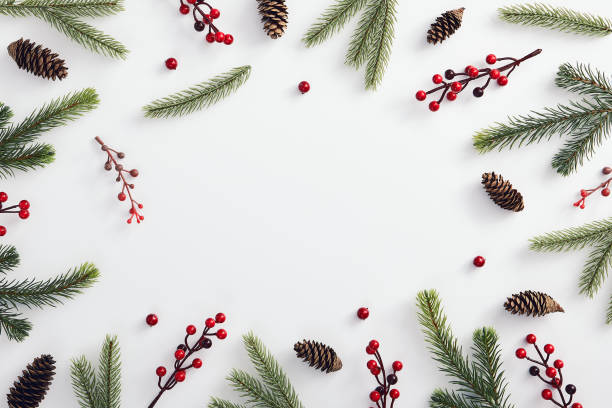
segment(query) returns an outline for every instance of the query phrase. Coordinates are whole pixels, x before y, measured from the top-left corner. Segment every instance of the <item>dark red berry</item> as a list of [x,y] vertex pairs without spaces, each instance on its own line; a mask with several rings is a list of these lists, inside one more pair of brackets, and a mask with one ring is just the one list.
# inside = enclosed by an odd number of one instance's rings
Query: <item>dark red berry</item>
[[497,61],[497,59],[495,55],[493,54],[488,54],[486,58],[486,62],[489,64],[495,64]]
[[21,200],[19,203],[19,208],[23,210],[26,210],[30,208],[30,203],[26,200]]
[[560,369],[564,367],[564,362],[561,360],[559,359],[554,361],[554,367],[558,369]]
[[524,359],[527,355],[526,349],[520,348],[518,349],[517,349],[515,353],[516,357],[520,359]]
[[540,373],[540,369],[536,366],[531,366],[529,370],[530,375],[534,376],[538,376]]
[[190,10],[189,6],[183,4],[183,5],[180,6],[179,10],[181,14],[185,15],[189,14]]
[[220,11],[217,9],[211,9],[210,13],[210,17],[213,19],[216,19],[220,17]]
[[500,76],[497,80],[498,85],[503,86],[507,85],[508,84],[508,80],[507,76]]
[[8,199],[8,195],[4,192],[0,192],[0,202],[6,202]]
[[216,335],[218,339],[222,340],[226,338],[227,336],[227,331],[223,329],[219,329]]
[[606,197],[610,195],[610,189],[606,187],[607,188],[602,189],[601,194]]
[[6,233],[7,232],[6,227],[2,226],[0,226],[0,236],[4,236]]
[[188,325],[186,329],[187,334],[192,335],[194,335],[195,334],[197,330],[195,326],[193,325]]
[[176,59],[171,57],[172,58],[168,58],[165,62],[167,69],[172,70],[176,70],[178,63]]
[[396,399],[399,398],[400,394],[399,390],[395,389],[392,389],[389,394],[392,399]]
[[416,96],[415,94],[417,100],[422,101],[424,101],[426,99],[427,95],[425,91],[421,90],[419,90],[418,92],[417,90]]
[[203,363],[201,359],[197,358],[193,360],[192,365],[193,367],[197,369],[202,367]]
[[474,96],[479,98],[483,96],[484,94],[484,89],[481,87],[475,87],[472,92]]
[[369,343],[369,347],[370,347],[375,350],[377,350],[379,347],[379,342],[376,340],[371,340]]
[[301,81],[298,85],[298,90],[303,94],[309,92],[310,88],[310,84],[306,81]]
[[176,360],[180,360],[184,358],[185,356],[185,351],[182,349],[177,349],[174,354]]
[[140,172],[136,169],[132,169],[132,171],[131,169],[129,173],[130,175],[130,176],[134,177],[138,177],[139,173]]
[[124,201],[126,198],[126,194],[122,192],[117,195],[119,196],[117,196],[120,201]]
[[146,323],[150,326],[154,326],[158,323],[158,319],[157,315],[153,314],[150,314],[146,316]]
[[387,376],[387,380],[390,385],[395,385],[398,381],[398,377],[394,374],[390,374]]
[[570,395],[572,395],[576,393],[576,386],[572,384],[568,384],[567,386],[566,384],[565,391]]
[[527,343],[531,344],[535,344],[537,340],[536,336],[533,334],[528,334],[526,337],[526,339]]
[[429,107],[430,111],[434,112],[438,111],[440,106],[438,102],[436,101],[432,101],[431,103],[430,101]]
[[203,21],[197,21],[194,23],[194,27],[195,31],[201,32],[202,31],[205,29],[206,25]]
[[225,314],[221,313],[217,313],[215,317],[216,324],[217,323],[224,323],[226,320],[226,318]]
[[583,408],[582,404],[575,402],[577,403],[573,403],[572,405],[572,408]]
[[162,377],[166,375],[166,368],[162,366],[158,366],[156,370],[156,374],[157,376]]
[[480,256],[476,256],[473,260],[473,262],[474,266],[478,267],[482,267],[484,266],[486,261],[484,257]]
[[200,341],[202,342],[200,342],[203,348],[208,349],[212,346],[212,342],[209,338],[205,337],[205,338]]
[[551,354],[554,353],[555,349],[553,345],[551,344],[547,344],[544,346],[544,350],[547,354]]
[[205,322],[206,327],[211,328],[213,328],[214,327],[216,323],[214,319],[210,318],[207,318]]
[[182,382],[185,380],[186,376],[186,374],[184,370],[179,370],[181,371],[177,371],[175,375],[175,380],[178,382]]
[[446,79],[451,80],[455,77],[456,74],[455,73],[452,69],[447,69],[449,70],[446,70],[444,75]]
[[561,386],[561,382],[560,378],[556,377],[555,377],[551,379],[551,385],[555,388],[559,388]]
[[358,318],[363,320],[367,319],[369,316],[369,309],[364,307],[362,307],[358,309],[357,314]]
[[205,38],[206,38],[206,41],[210,43],[214,43],[215,41],[215,34],[211,33],[208,33]]
[[552,391],[548,389],[544,389],[541,394],[543,399],[547,400],[551,400],[552,398]]
[[602,169],[602,173],[605,175],[608,175],[612,173],[612,167],[609,167],[607,166]]
[[223,32],[219,31],[215,34],[215,41],[219,43],[221,43],[223,42],[225,38],[225,34]]
[[553,367],[548,367],[545,372],[546,376],[550,378],[552,378],[556,377],[557,373],[557,369],[556,369]]
[[369,370],[373,369],[373,368],[378,366],[376,361],[374,360],[369,360],[366,365]]
[[372,391],[369,396],[371,401],[376,402],[380,400],[381,396],[381,394],[377,391]]
[[448,92],[447,97],[447,98],[449,101],[453,101],[456,100],[457,96],[457,93],[453,92]]
[[233,43],[234,39],[232,35],[230,34],[225,34],[224,43],[224,44],[229,45],[231,45]]
[[490,78],[495,80],[499,78],[501,74],[499,70],[495,69],[492,69],[489,73]]
[[18,214],[21,219],[27,219],[30,215],[29,211],[26,209],[21,209]]
[[435,84],[439,84],[443,82],[443,77],[439,74],[435,74],[432,78],[433,83]]
[[394,361],[392,365],[394,371],[398,372],[402,370],[403,366],[402,362],[398,361]]

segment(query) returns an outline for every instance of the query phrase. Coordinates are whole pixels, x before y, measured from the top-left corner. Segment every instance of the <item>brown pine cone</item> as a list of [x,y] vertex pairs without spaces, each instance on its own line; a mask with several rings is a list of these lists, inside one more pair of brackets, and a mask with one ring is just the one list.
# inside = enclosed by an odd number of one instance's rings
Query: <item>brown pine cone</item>
[[503,179],[502,175],[497,175],[493,172],[489,173],[484,173],[482,176],[482,183],[490,198],[498,205],[502,208],[516,212],[522,211],[524,208],[523,198],[520,192],[512,188],[512,184],[508,181]]
[[465,9],[463,7],[458,9],[447,11],[437,18],[435,22],[431,26],[427,33],[427,40],[429,43],[436,44],[443,41],[453,34],[454,34],[456,30],[460,28],[462,21],[463,13]]
[[264,29],[270,38],[275,39],[281,37],[286,29],[288,21],[288,12],[285,0],[257,0],[259,13],[262,17],[261,20],[264,24]]
[[310,366],[327,373],[338,371],[342,368],[342,363],[340,359],[332,348],[321,343],[313,341],[305,340],[303,342],[299,342],[294,345],[294,349],[297,353],[297,357],[310,364]]
[[525,291],[518,294],[513,294],[512,297],[508,297],[504,305],[505,309],[513,314],[525,315],[536,317],[543,316],[550,313],[560,312],[564,312],[564,309],[551,297],[543,292],[531,291]]
[[57,78],[61,80],[66,77],[68,73],[68,69],[64,64],[64,60],[57,58],[58,54],[52,52],[48,49],[22,38],[12,43],[7,47],[9,55],[14,59],[18,67],[41,77],[54,80]]
[[40,403],[44,398],[54,377],[55,362],[52,356],[48,355],[43,355],[37,358],[23,370],[22,374],[14,384],[7,396],[8,408],[33,408],[38,407]]

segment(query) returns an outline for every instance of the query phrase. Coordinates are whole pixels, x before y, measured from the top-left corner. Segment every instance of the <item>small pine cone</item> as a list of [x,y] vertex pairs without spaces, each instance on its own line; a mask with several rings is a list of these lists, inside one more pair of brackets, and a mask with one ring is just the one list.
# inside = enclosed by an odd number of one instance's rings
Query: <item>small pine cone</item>
[[512,188],[512,184],[508,181],[503,179],[503,177],[492,172],[493,173],[484,173],[482,176],[482,183],[489,196],[496,204],[505,209],[517,212],[522,211],[524,208],[523,198],[520,192]]
[[40,403],[44,398],[54,377],[55,362],[52,356],[48,355],[43,355],[37,358],[23,370],[22,374],[14,384],[7,396],[8,408],[33,408],[38,407]]
[[435,22],[431,26],[427,33],[427,40],[429,43],[436,44],[443,41],[455,33],[456,30],[460,28],[462,21],[463,13],[465,9],[463,7],[458,9],[447,11],[437,18]]
[[275,39],[281,37],[286,29],[288,21],[288,14],[287,7],[284,0],[258,0],[258,9],[264,24],[264,29],[270,38]]
[[57,78],[61,80],[66,77],[68,73],[68,69],[64,64],[64,60],[57,58],[58,54],[52,52],[48,49],[22,38],[12,43],[7,47],[9,55],[14,59],[18,67],[41,77],[54,80]]
[[529,316],[538,317],[551,313],[560,312],[564,312],[564,309],[551,297],[543,292],[531,291],[525,291],[518,294],[514,294],[508,298],[504,305],[505,309],[513,314],[525,314]]
[[297,353],[297,357],[310,364],[310,366],[327,373],[338,371],[342,368],[342,363],[340,359],[332,348],[321,343],[313,341],[305,340],[303,342],[299,342],[294,345],[294,349]]

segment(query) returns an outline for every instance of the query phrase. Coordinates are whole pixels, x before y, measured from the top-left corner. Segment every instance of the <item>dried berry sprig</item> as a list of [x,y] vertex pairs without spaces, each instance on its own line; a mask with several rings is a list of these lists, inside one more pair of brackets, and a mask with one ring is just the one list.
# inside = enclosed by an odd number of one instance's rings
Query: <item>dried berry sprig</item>
[[[610,194],[610,185],[612,182],[612,176],[596,187],[591,189],[581,189],[580,191],[581,199],[575,202],[573,205],[582,209],[585,209],[585,204],[586,198],[595,192],[601,189],[601,195],[607,198]],[[612,172],[612,167],[605,166],[602,170],[603,175],[610,175]]]
[[[133,183],[128,183],[125,177],[127,173],[132,177],[136,178],[139,174],[138,169],[125,170],[122,164],[118,163],[118,159],[122,159],[125,157],[125,153],[117,151],[109,147],[96,135],[95,140],[102,146],[101,149],[107,153],[107,159],[104,165],[104,169],[108,171],[112,170],[114,168],[118,174],[116,178],[116,182],[122,182],[123,186],[121,191],[117,196],[120,201],[125,201],[129,196],[131,207],[129,211],[130,217],[126,220],[129,225],[135,217],[137,224],[144,220],[144,216],[137,211],[143,208],[143,204],[134,199],[131,192],[135,187]],[[116,156],[116,158],[113,156],[113,152]]]
[[[214,24],[213,20],[218,19],[221,14],[219,10],[213,7],[207,2],[200,0],[186,0],[186,2],[194,6],[192,13],[194,20],[194,29],[198,32],[203,32],[208,25],[208,32],[205,38],[207,42],[212,43],[216,42],[228,45],[232,44],[234,40],[233,35],[221,32]],[[180,0],[180,6],[179,10],[181,14],[188,15],[192,8],[182,0]],[[208,14],[200,7],[204,6],[208,7]]]
[[[544,355],[536,343],[536,336],[533,334],[527,334],[526,339],[527,343],[533,345],[539,357],[539,361],[528,356],[526,350],[522,348],[517,349],[515,354],[518,359],[525,359],[537,365],[530,367],[529,371],[530,375],[537,377],[554,389],[545,388],[541,394],[543,399],[551,401],[556,405],[562,408],[582,408],[582,404],[576,402],[572,403],[574,395],[577,389],[575,385],[569,383],[565,387],[565,392],[567,396],[562,392],[563,380],[562,368],[564,367],[564,363],[561,359],[554,360],[553,365],[549,365],[550,356],[555,352],[555,347],[551,344],[547,344],[543,347]],[[556,400],[553,395],[553,390],[558,391],[560,400]],[[545,375],[549,380],[543,377],[538,366],[543,366]]]
[[[368,360],[367,367],[375,378],[379,385],[369,395],[370,400],[376,403],[378,408],[393,408],[395,401],[399,398],[400,394],[399,390],[390,387],[398,383],[397,372],[402,371],[403,365],[400,361],[393,362],[392,366],[393,372],[387,376],[381,356],[378,350],[380,345],[377,340],[371,340],[366,348],[366,353],[374,356],[375,360]],[[392,400],[388,406],[387,404],[389,397]]]
[[160,391],[150,404],[149,408],[153,408],[165,391],[170,390],[179,382],[183,382],[186,378],[186,370],[193,368],[198,369],[202,367],[203,363],[201,359],[196,358],[187,363],[193,354],[203,349],[208,349],[212,347],[212,341],[209,337],[215,336],[221,340],[227,338],[227,331],[223,329],[219,329],[213,333],[209,331],[218,323],[225,323],[226,317],[223,313],[217,313],[215,318],[207,318],[205,321],[205,328],[197,341],[190,346],[189,343],[189,337],[196,334],[197,330],[196,326],[190,325],[186,327],[186,335],[183,343],[178,345],[174,355],[175,359],[174,366],[174,370],[162,385],[162,380],[167,373],[165,366],[160,366],[155,370],[158,377],[158,386]]
[[[432,78],[433,84],[441,85],[428,91],[419,90],[416,94],[416,99],[420,101],[424,101],[428,95],[443,89],[440,99],[429,103],[429,109],[434,112],[438,110],[445,96],[450,101],[454,101],[460,92],[462,92],[471,81],[487,76],[488,77],[484,85],[474,88],[472,92],[475,97],[482,97],[491,80],[495,80],[500,86],[506,86],[508,83],[508,77],[520,63],[541,53],[542,49],[537,49],[529,54],[519,59],[508,57],[498,58],[493,54],[487,55],[486,60],[488,64],[492,65],[499,61],[511,60],[512,62],[497,68],[483,68],[479,69],[469,64],[463,72],[456,72],[451,69],[447,69],[444,76],[447,80],[453,82],[446,82],[441,75],[435,74]],[[465,76],[466,78],[456,81],[451,81],[458,76]],[[504,75],[501,74],[506,71],[509,72]]]
[[[3,203],[5,203],[8,199],[8,195],[4,192],[0,192],[0,213],[17,213],[21,219],[27,219],[30,215],[29,211],[30,205],[29,201],[25,200],[21,200],[18,205],[14,205],[7,207],[3,207]],[[0,236],[4,236],[7,231],[6,227],[0,225]]]

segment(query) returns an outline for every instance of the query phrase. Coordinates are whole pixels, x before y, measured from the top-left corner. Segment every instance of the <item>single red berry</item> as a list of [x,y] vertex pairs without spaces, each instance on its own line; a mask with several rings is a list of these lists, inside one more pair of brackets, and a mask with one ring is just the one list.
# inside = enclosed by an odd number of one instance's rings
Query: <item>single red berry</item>
[[18,214],[21,219],[27,219],[30,215],[29,211],[26,209],[21,209]]
[[430,101],[429,107],[430,111],[434,112],[438,111],[440,106],[438,102],[436,101],[432,101],[431,103]]
[[185,356],[185,351],[182,349],[177,349],[174,354],[176,360],[180,360],[184,358]]
[[486,261],[484,257],[480,256],[476,256],[473,260],[473,262],[474,266],[478,267],[482,267],[484,266]]
[[373,349],[369,346],[367,346],[365,350],[366,350],[366,353],[371,355],[375,354],[375,350]]
[[206,24],[210,24],[212,21],[212,16],[211,18],[210,14],[205,14],[204,17],[204,21]]
[[548,367],[546,370],[546,376],[549,376],[547,377],[552,378],[556,377],[557,373],[557,369],[556,369],[553,367]]
[[216,19],[220,17],[220,11],[217,9],[211,9],[210,13],[210,17],[213,19]]
[[7,232],[6,227],[2,226],[0,226],[0,236],[4,236],[6,233]]
[[476,68],[475,67],[471,65],[467,65],[469,66],[466,66],[465,71],[466,74],[469,74],[469,72],[472,68]]
[[381,370],[379,367],[373,367],[370,371],[372,375],[376,376],[380,374]]
[[456,81],[451,84],[451,89],[453,92],[457,92],[461,91],[462,87],[462,84],[459,82]]
[[396,361],[392,363],[393,370],[397,372],[402,370],[403,368],[403,363],[400,361]]
[[602,169],[602,173],[605,175],[608,175],[612,173],[612,167],[607,166]]
[[205,322],[206,327],[211,328],[213,328],[214,327],[216,323],[214,319],[210,318],[207,318]]
[[226,338],[227,336],[227,331],[223,329],[219,329],[216,335],[218,339],[222,340]]
[[6,202],[8,199],[8,195],[4,192],[0,192],[0,202]]
[[555,388],[559,388],[561,386],[561,382],[560,378],[556,377],[555,377],[551,379],[551,385]]
[[166,368],[162,366],[158,366],[156,370],[156,374],[157,376],[162,377],[166,375]]
[[380,393],[376,391],[372,391],[369,396],[371,401],[375,402],[379,401],[381,397]]
[[192,365],[193,367],[197,369],[202,367],[203,363],[201,359],[197,358],[193,360]]
[[508,83],[508,78],[509,77],[501,75],[497,80],[498,85],[503,86],[507,85]]
[[178,382],[182,382],[185,380],[186,376],[186,374],[184,370],[179,370],[181,371],[176,372],[175,376],[175,380]]
[[489,64],[495,64],[497,61],[497,59],[495,55],[493,54],[488,54],[486,58],[486,62]]
[[181,14],[185,15],[189,14],[190,10],[189,6],[183,4],[183,5],[180,6],[179,10]]
[[194,325],[190,325],[186,327],[186,330],[187,334],[192,335],[194,335],[195,334],[197,330],[195,326]]
[[376,340],[371,340],[369,343],[369,347],[370,347],[375,350],[377,350],[379,347],[379,342]]
[[19,203],[19,208],[25,210],[29,209],[30,207],[30,203],[26,200],[21,200]]
[[544,389],[541,394],[543,399],[547,400],[551,400],[552,398],[552,391],[548,389]]
[[558,369],[560,369],[564,367],[564,362],[562,360],[558,359],[554,361],[554,366]]
[[196,2],[196,0],[188,0],[186,1],[190,4],[195,4]]
[[424,101],[426,99],[427,95],[425,91],[421,90],[418,90],[420,91],[417,91],[415,96],[418,101]]
[[134,177],[138,177],[139,173],[140,172],[136,169],[132,169],[132,171],[131,169],[129,173],[130,175],[130,176]]
[[473,67],[466,73],[472,78],[474,78],[478,76],[479,74],[479,70],[477,68]]
[[226,317],[224,313],[217,313],[215,317],[216,324],[217,323],[224,323],[226,321]]
[[119,196],[117,196],[120,201],[124,201],[126,198],[126,194],[122,192],[117,195]]
[[515,353],[516,357],[520,359],[524,359],[527,355],[526,349],[520,348],[518,349],[517,349]]
[[389,394],[392,399],[396,399],[399,398],[400,394],[399,390],[395,389],[391,389],[390,394]]
[[489,74],[490,78],[495,80],[499,78],[501,74],[499,70],[495,69],[494,69],[489,72]]
[[303,94],[309,92],[310,88],[310,84],[306,81],[301,81],[298,85],[298,90]]
[[603,188],[601,192],[602,196],[605,196],[606,197],[610,195],[610,189],[608,188]]
[[583,189],[579,191],[581,192],[580,193],[581,197],[587,197],[588,193]]
[[214,43],[215,41],[215,34],[211,33],[208,33],[205,38],[206,38],[206,41],[210,43]]
[[367,319],[369,316],[369,309],[364,307],[362,307],[358,309],[357,314],[358,318],[363,320]]
[[572,408],[583,408],[582,404],[575,402],[577,403],[573,403],[572,405]]
[[219,43],[221,43],[223,42],[225,38],[225,34],[223,32],[219,31],[215,34],[215,41]]
[[583,202],[580,206],[581,209],[584,209],[585,208],[585,204]]
[[146,323],[150,326],[154,326],[158,323],[158,319],[157,315],[153,314],[150,314],[146,316]]
[[453,101],[456,100],[457,96],[457,93],[453,92],[448,92],[447,97],[447,98],[449,101]]
[[535,338],[537,337],[533,334],[528,334],[526,337],[526,341],[530,344],[535,344],[537,339]]
[[547,344],[544,346],[544,350],[547,354],[551,354],[554,353],[555,349],[553,345],[551,344]]
[[433,83],[435,84],[439,84],[443,82],[443,77],[439,74],[435,74],[432,78]]
[[369,370],[373,369],[373,368],[378,366],[376,361],[374,360],[369,360],[367,363],[367,367]]
[[231,45],[233,43],[234,39],[232,35],[230,34],[225,34],[224,43],[224,44],[229,45]]
[[167,69],[172,70],[176,70],[178,63],[176,59],[171,57],[172,58],[168,58],[165,62]]

